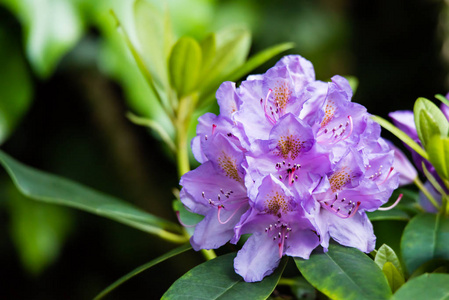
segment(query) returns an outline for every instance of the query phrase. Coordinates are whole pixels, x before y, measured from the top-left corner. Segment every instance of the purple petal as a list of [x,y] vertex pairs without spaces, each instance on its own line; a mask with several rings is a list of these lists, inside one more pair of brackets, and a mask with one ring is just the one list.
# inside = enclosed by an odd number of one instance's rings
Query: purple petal
[[395,171],[399,172],[399,186],[407,185],[413,183],[418,175],[417,171],[414,167],[412,163],[411,163],[403,152],[393,144],[394,143],[389,142],[390,147],[394,150],[394,161],[393,166]]
[[254,282],[261,281],[266,276],[272,274],[279,264],[280,260],[279,253],[279,249],[276,241],[273,241],[273,238],[263,233],[257,232],[250,236],[234,260],[234,267],[236,272],[243,277],[246,282]]
[[418,136],[415,123],[414,120],[414,115],[412,111],[397,111],[389,113],[389,117],[393,120],[393,122],[397,127],[403,131],[414,140],[418,139]]
[[340,244],[345,246],[357,248],[363,252],[368,253],[374,250],[375,246],[376,238],[374,234],[372,225],[365,213],[356,213],[353,217],[345,219],[339,217],[325,210],[321,210],[319,218],[323,218],[323,224],[328,223],[329,235]]

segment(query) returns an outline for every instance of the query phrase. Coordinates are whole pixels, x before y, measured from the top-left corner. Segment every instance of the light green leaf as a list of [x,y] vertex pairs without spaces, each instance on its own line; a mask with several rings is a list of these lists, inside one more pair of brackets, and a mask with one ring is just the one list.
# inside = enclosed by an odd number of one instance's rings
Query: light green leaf
[[384,265],[388,262],[392,263],[395,267],[400,273],[402,276],[403,274],[402,267],[398,258],[396,254],[392,248],[385,244],[383,244],[378,250],[375,257],[375,263],[378,265],[380,269],[383,269]]
[[216,41],[215,34],[211,33],[203,40],[200,43],[202,55],[202,65],[201,63],[202,70],[201,72],[203,75],[205,70],[209,69],[210,65],[213,61],[215,57],[216,51]]
[[365,254],[354,248],[349,248],[338,245],[331,244],[327,253],[313,253],[308,260],[297,258],[295,260],[298,268],[302,274],[312,285],[331,299],[389,299],[391,295],[391,291],[387,281],[384,275],[377,265]]
[[223,300],[228,299],[232,300],[237,299],[266,299],[272,293],[278,282],[287,262],[287,258],[284,258],[274,273],[266,277],[260,282],[250,283],[244,282],[243,278],[234,271],[233,263],[236,253],[230,253],[206,262],[192,269],[176,281],[162,297],[163,300],[176,299],[190,300],[203,299],[218,299]]
[[168,259],[184,252],[192,248],[190,242],[177,248],[137,268],[125,275],[120,278],[116,281],[110,285],[95,297],[94,300],[98,300],[101,299],[122,284],[133,277],[150,268]]
[[415,103],[414,108],[414,115],[415,123],[417,131],[419,138],[426,149],[428,141],[435,135],[442,135],[446,137],[448,133],[449,129],[449,124],[446,118],[439,108],[432,102],[424,98],[418,98]]
[[192,236],[195,228],[196,223],[197,224],[204,219],[204,216],[190,212],[187,210],[179,199],[173,201],[173,210],[178,214],[181,221],[185,226],[186,224],[185,230]]
[[24,30],[26,45],[26,54],[35,72],[40,76],[45,78],[51,75],[60,59],[76,44],[82,35],[84,28],[83,20],[80,14],[80,9],[77,5],[77,1],[67,0],[37,0],[33,1],[21,0],[16,1],[6,1],[6,3],[21,21]]
[[404,231],[401,241],[401,247],[402,257],[408,272],[411,273],[415,271],[421,265],[434,259],[449,259],[449,219],[438,214],[423,213],[416,216],[409,222]]
[[436,96],[434,97],[443,103],[447,106],[449,107],[449,100],[444,96],[440,94],[436,94],[438,95],[434,95]]
[[177,92],[179,98],[189,94],[195,87],[197,83],[201,68],[202,55],[200,46],[195,40],[189,37],[181,37],[173,47],[170,55],[169,62],[170,77],[173,86]]
[[445,179],[449,179],[449,138],[447,137],[433,136],[429,141],[427,147],[427,152],[429,156],[429,160],[435,168],[437,172],[441,177]]
[[12,239],[18,251],[22,264],[29,273],[36,276],[40,274],[43,270],[57,259],[64,242],[73,224],[73,220],[68,211],[61,207],[33,201],[26,198],[18,192],[11,183],[8,187],[7,199],[10,217],[10,227]]
[[21,54],[20,44],[5,30],[0,28],[0,60],[0,78],[3,78],[0,81],[0,144],[4,142],[13,131],[28,109],[32,101],[32,84],[26,66],[24,59]]
[[168,59],[173,42],[173,35],[170,22],[169,15],[167,8],[161,0],[160,6],[156,6],[155,3],[151,3],[143,0],[136,0],[134,8],[135,26],[140,45],[139,49],[147,67],[155,81],[157,86],[166,89],[168,86],[168,72],[167,67]]
[[449,300],[449,274],[423,274],[423,275],[413,279],[409,281],[405,284],[393,295],[392,300],[400,300],[421,299],[444,300]]
[[[294,47],[294,43],[283,43],[266,49],[257,53],[249,58],[247,62],[233,70],[229,73],[223,76],[223,79],[231,81],[236,81],[238,80],[273,57],[285,51]],[[208,104],[212,100],[214,99],[215,93],[221,81],[212,84],[204,89],[201,96],[205,102],[200,100],[203,106]]]
[[407,213],[399,209],[395,208],[387,211],[379,211],[379,210],[371,212],[367,212],[367,215],[371,221],[379,221],[390,220],[403,221],[407,221],[411,218],[410,217]]
[[388,121],[378,116],[371,116],[371,117],[374,121],[378,123],[384,128],[389,131],[397,137],[403,142],[410,147],[420,155],[424,158],[428,160],[428,155],[424,149],[419,145],[411,138],[408,135]]
[[209,90],[211,85],[219,87],[218,86],[224,79],[226,75],[236,68],[244,63],[248,54],[251,42],[250,32],[247,29],[235,27],[233,28],[229,28],[216,33],[216,54],[209,68],[204,70],[200,80],[204,90]]
[[403,276],[398,270],[393,263],[389,262],[386,262],[383,267],[382,270],[386,277],[390,287],[393,293],[403,285],[405,281]]
[[141,230],[175,242],[184,242],[187,238],[171,232],[181,233],[182,231],[178,225],[158,217],[152,215],[128,203],[107,195],[98,192],[82,185],[54,175],[46,173],[24,165],[0,150],[0,163],[6,170],[21,193],[28,197],[38,201],[71,207],[109,218]]

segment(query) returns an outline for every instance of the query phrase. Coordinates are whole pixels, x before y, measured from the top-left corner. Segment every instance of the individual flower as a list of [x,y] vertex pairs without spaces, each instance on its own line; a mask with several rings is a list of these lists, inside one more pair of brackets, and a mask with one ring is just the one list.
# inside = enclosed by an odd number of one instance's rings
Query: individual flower
[[237,244],[242,234],[251,234],[234,261],[236,272],[249,282],[259,281],[273,272],[283,255],[306,258],[320,244],[326,252],[331,238],[343,245],[355,247],[365,252],[374,250],[375,238],[372,226],[366,215],[366,211],[374,211],[386,202],[398,183],[398,174],[393,169],[394,154],[390,147],[380,136],[380,126],[371,120],[364,107],[351,101],[352,91],[346,79],[336,75],[327,83],[316,80],[312,64],[300,56],[286,56],[264,74],[249,76],[237,89],[234,83],[224,82],[217,92],[217,98],[220,108],[220,115],[206,114],[200,118],[196,136],[192,142],[192,149],[196,158],[203,165],[181,177],[181,200],[189,210],[206,216],[197,226],[191,240],[194,249],[209,249],[218,247],[229,241]]

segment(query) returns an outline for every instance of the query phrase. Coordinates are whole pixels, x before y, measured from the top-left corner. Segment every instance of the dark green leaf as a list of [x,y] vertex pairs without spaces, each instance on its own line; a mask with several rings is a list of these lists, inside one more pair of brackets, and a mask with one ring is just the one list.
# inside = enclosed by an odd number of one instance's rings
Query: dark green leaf
[[447,136],[449,129],[449,124],[445,116],[437,106],[432,102],[424,98],[418,98],[415,103],[414,108],[414,115],[415,123],[417,131],[419,138],[426,149],[428,141],[435,135],[440,135]]
[[0,60],[0,78],[3,78],[0,81],[0,144],[4,142],[12,132],[28,109],[32,100],[32,84],[26,66],[25,61],[21,54],[20,44],[5,30],[0,28]]
[[193,39],[189,37],[184,37],[179,39],[172,49],[169,60],[169,66],[171,82],[177,92],[179,99],[191,92],[197,83],[198,77],[200,73],[202,57],[201,51],[202,51],[198,43]]
[[436,135],[431,138],[428,142],[427,147],[427,151],[429,156],[429,160],[435,168],[438,173],[441,177],[445,179],[449,179],[449,137],[441,137]]
[[375,257],[375,262],[379,267],[381,270],[387,262],[389,262],[393,264],[400,273],[400,274],[404,274],[403,273],[402,267],[398,258],[396,254],[392,248],[385,244],[383,244],[378,250]]
[[393,295],[392,300],[400,300],[421,299],[444,300],[449,299],[449,274],[423,274],[423,275],[413,279],[409,281],[405,284]]
[[401,130],[399,129],[391,123],[384,119],[378,116],[371,116],[371,117],[374,121],[378,123],[384,128],[389,131],[397,137],[403,142],[410,147],[425,159],[428,159],[428,156],[425,150],[419,145],[411,138],[405,133]]
[[295,259],[296,264],[304,277],[321,292],[332,299],[388,299],[391,295],[391,291],[387,281],[384,275],[377,265],[365,254],[354,248],[349,248],[338,245],[331,244],[327,253],[313,253],[308,260],[300,259]]
[[410,273],[414,272],[418,267],[427,262],[434,259],[449,259],[449,219],[440,215],[424,213],[416,216],[409,222],[404,231],[401,241],[401,250],[403,259],[407,270]]
[[10,183],[7,190],[11,237],[18,251],[22,264],[29,273],[33,275],[39,275],[48,266],[56,260],[67,236],[73,224],[73,220],[69,212],[64,208],[34,201],[26,198]]
[[176,234],[167,231],[181,232],[181,229],[175,224],[168,221],[152,215],[128,203],[107,195],[98,192],[94,190],[79,184],[57,176],[40,171],[22,164],[0,150],[0,162],[7,171],[18,189],[26,196],[39,201],[71,207],[79,209],[102,216],[107,217],[111,219],[139,229],[176,242],[184,242],[185,238]]
[[287,262],[287,258],[284,258],[277,269],[272,275],[265,277],[263,281],[254,283],[246,283],[241,276],[235,273],[233,265],[233,261],[236,255],[235,253],[230,253],[206,262],[192,269],[176,281],[162,297],[163,300],[176,299],[188,300],[205,299],[218,299],[223,300],[228,299],[232,300],[237,299],[265,299],[272,293],[278,282]]
[[404,278],[403,276],[395,266],[394,264],[390,262],[386,262],[383,267],[382,270],[386,277],[390,287],[393,293],[398,289],[404,284]]
[[155,259],[154,259],[147,263],[135,269],[122,277],[110,285],[94,298],[94,300],[97,300],[102,298],[119,286],[128,280],[146,270],[157,264],[166,260],[172,257],[182,253],[192,248],[190,244],[188,243],[177,248]]

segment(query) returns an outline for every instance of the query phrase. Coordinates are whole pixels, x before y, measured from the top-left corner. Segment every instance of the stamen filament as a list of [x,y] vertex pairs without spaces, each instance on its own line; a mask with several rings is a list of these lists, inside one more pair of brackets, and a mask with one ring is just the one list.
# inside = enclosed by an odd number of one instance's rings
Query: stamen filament
[[221,209],[224,209],[224,206],[222,205],[218,206],[217,218],[218,218],[219,223],[223,225],[227,223],[234,217],[237,212],[242,206],[245,203],[241,203],[237,208],[226,221],[221,221],[220,215]]
[[391,174],[394,168],[392,167],[391,166],[389,172],[386,177],[379,185],[381,185],[385,183]]
[[270,93],[271,95],[272,89],[269,89],[269,90],[265,99],[264,106],[264,110],[266,118],[274,125],[276,124],[276,123],[275,119],[271,117],[269,113],[267,111],[268,100]]
[[396,201],[390,206],[388,207],[379,207],[378,210],[383,211],[387,211],[393,209],[401,200],[403,196],[403,194],[400,194]]
[[178,211],[176,211],[176,215],[179,223],[184,227],[189,228],[195,227],[196,225],[197,224],[192,225],[188,225],[182,222],[182,221],[180,217],[180,212]]

